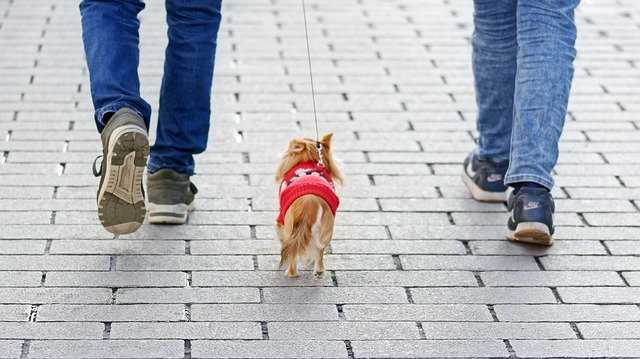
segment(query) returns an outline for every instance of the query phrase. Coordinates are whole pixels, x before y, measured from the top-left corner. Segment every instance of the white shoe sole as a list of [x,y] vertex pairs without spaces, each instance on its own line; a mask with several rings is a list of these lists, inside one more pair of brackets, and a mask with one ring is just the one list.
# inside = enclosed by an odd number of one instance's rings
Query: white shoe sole
[[553,239],[548,227],[545,224],[537,222],[523,222],[518,224],[515,231],[508,231],[506,238],[513,241],[550,246],[553,244]]
[[500,192],[492,192],[486,191],[481,188],[474,182],[472,178],[465,173],[462,174],[462,179],[464,183],[470,192],[473,199],[483,202],[493,202],[491,203],[500,202],[506,202],[508,197],[508,191]]
[[189,213],[194,209],[193,202],[189,205],[185,204],[165,205],[150,203],[147,206],[149,214],[148,215],[148,222],[151,224],[182,224],[186,223]]

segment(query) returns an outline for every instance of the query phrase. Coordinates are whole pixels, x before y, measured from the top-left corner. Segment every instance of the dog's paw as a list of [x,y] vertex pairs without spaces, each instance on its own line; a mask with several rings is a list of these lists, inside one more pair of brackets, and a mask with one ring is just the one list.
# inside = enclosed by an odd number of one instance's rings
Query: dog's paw
[[315,279],[321,279],[324,275],[324,271],[318,271],[313,273]]

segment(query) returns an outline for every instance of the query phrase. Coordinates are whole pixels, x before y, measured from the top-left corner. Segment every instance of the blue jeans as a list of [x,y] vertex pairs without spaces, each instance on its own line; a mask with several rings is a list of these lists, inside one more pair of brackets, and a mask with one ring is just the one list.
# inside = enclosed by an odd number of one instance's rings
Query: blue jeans
[[550,189],[554,186],[551,174],[558,158],[558,142],[563,128],[574,69],[576,29],[574,21],[574,11],[580,0],[474,0],[473,68],[478,109],[477,127],[479,134],[477,153],[481,158],[487,158],[497,162],[509,160],[509,168],[505,177],[505,185],[521,182],[535,182]]
[[[160,97],[156,143],[152,146],[148,167],[151,173],[163,168],[169,168],[181,173],[190,175],[194,173],[193,154],[204,152],[207,144],[211,114],[210,103],[217,35],[221,19],[221,0],[166,0],[168,39]],[[99,131],[105,127],[105,114],[112,113],[123,107],[129,107],[140,114],[149,128],[151,109],[148,103],[140,96],[138,71],[139,57],[139,21],[136,15],[146,7],[141,0],[83,0],[80,5],[82,19],[83,39],[89,71],[96,124]]]

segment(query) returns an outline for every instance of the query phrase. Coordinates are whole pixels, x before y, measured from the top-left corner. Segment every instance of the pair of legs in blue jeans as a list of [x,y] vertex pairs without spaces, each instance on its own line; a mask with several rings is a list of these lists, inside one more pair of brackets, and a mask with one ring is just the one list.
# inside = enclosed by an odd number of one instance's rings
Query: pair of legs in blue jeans
[[[562,131],[573,73],[574,45],[576,34],[572,13],[580,0],[474,0],[473,66],[479,115],[477,122],[479,137],[477,155],[497,162],[510,161],[504,183],[533,182],[550,189],[553,185],[551,172],[558,158],[558,141]],[[221,0],[166,0],[169,44],[167,48],[160,100],[159,118],[156,143],[152,148],[149,168],[151,172],[164,167],[189,175],[194,171],[193,154],[202,152],[206,147],[210,113],[210,99],[217,33],[219,28]],[[150,106],[140,96],[137,68],[139,61],[138,14],[144,7],[142,0],[83,0],[81,6],[83,37],[91,81],[91,91],[95,109],[95,119],[99,131],[104,127],[105,115],[124,107],[133,108],[149,124],[151,111]]]
[[[221,0],[166,0],[168,31],[168,44],[165,56],[164,74],[161,88],[156,141],[151,151],[148,167],[150,172],[165,168],[187,175],[193,174],[194,168],[193,154],[202,153],[206,148],[211,114],[210,103],[217,35],[221,19]],[[151,115],[151,107],[140,95],[140,84],[138,75],[139,53],[139,22],[137,15],[146,7],[141,0],[83,0],[80,5],[85,52],[89,70],[96,125],[101,132],[109,115],[126,106],[136,112],[145,120],[148,129]]]
[[476,153],[479,157],[498,162],[508,161],[508,170],[503,182],[508,185],[523,182],[532,182],[550,189],[554,184],[551,173],[558,159],[558,143],[564,123],[573,74],[573,63],[576,53],[575,49],[576,29],[574,21],[574,11],[580,0],[474,0],[473,67],[478,109],[477,128],[480,136]]

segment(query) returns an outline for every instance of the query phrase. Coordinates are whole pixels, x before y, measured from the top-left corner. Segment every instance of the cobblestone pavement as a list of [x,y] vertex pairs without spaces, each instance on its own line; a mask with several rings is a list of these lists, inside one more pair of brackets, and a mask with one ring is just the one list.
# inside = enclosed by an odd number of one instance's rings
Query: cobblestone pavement
[[[317,281],[308,274],[291,281],[276,270],[278,247],[271,230],[276,208],[273,175],[277,155],[291,136],[313,132],[300,2],[296,0],[226,0],[217,56],[214,124],[208,152],[198,158],[199,207],[185,227],[146,226],[136,234],[115,238],[100,227],[95,208],[96,179],[89,172],[100,145],[91,117],[87,72],[83,59],[77,2],[66,0],[0,0],[0,304],[0,357],[172,357],[301,357],[640,357],[640,4],[635,0],[585,0],[577,15],[580,35],[576,77],[557,173],[557,243],[550,250],[504,242],[505,206],[472,202],[459,179],[460,162],[473,145],[475,108],[470,63],[471,6],[468,0],[356,0],[310,1],[311,34],[322,130],[336,132],[336,146],[348,177],[336,235],[328,259],[328,275]],[[162,1],[150,1],[142,17],[142,81],[144,94],[156,110],[165,41]]]

